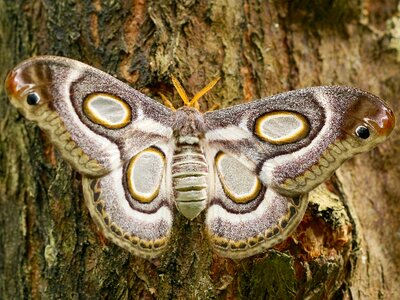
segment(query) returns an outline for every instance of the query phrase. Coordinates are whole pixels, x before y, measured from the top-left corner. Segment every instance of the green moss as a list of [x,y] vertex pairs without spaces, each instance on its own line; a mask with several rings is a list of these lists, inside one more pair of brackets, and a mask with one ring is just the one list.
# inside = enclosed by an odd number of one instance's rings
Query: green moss
[[296,289],[296,284],[295,271],[293,267],[293,257],[288,254],[275,251],[269,251],[268,256],[258,261],[255,259],[251,266],[247,266],[244,271],[240,276],[238,280],[239,284],[240,299],[295,299]]
[[309,193],[309,207],[311,208],[314,215],[323,219],[327,223],[331,224],[332,228],[337,228],[346,224],[350,222],[347,216],[346,210],[339,196],[334,193],[330,192],[324,185],[321,185]]

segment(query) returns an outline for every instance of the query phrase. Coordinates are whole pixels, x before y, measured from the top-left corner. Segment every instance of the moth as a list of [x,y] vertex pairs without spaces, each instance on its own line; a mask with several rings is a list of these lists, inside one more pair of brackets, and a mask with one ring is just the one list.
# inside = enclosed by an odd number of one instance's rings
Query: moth
[[[374,95],[351,87],[325,86],[295,90],[252,102],[202,114],[194,107],[199,97],[191,101],[184,98],[186,105],[176,110],[168,108],[146,96],[110,75],[80,62],[63,57],[43,56],[26,60],[9,72],[5,82],[6,90],[12,104],[28,119],[37,123],[48,135],[61,154],[83,177],[84,199],[92,217],[106,238],[136,255],[147,258],[158,257],[168,246],[174,217],[178,212],[191,221],[205,211],[205,229],[209,242],[220,255],[232,258],[243,258],[262,252],[287,238],[300,222],[307,206],[307,193],[329,177],[343,162],[357,153],[368,151],[386,139],[395,125],[395,117],[388,105]],[[187,98],[181,86],[175,82],[178,91]],[[208,86],[201,94],[212,87]]]

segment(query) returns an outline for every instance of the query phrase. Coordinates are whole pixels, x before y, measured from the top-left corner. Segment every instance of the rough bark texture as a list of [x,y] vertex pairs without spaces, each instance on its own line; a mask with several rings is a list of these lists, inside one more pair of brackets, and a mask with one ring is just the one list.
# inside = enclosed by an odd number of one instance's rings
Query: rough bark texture
[[[159,259],[148,261],[135,257],[104,239],[93,223],[83,203],[79,176],[59,156],[47,139],[35,125],[23,119],[7,101],[3,92],[0,104],[0,299],[300,299],[393,299],[400,294],[399,280],[400,258],[400,184],[400,140],[397,128],[390,140],[373,151],[348,161],[330,181],[313,192],[309,208],[301,224],[291,238],[264,254],[238,261],[218,257],[209,248],[202,230],[202,218],[191,223],[177,216],[170,250]],[[53,54],[76,58],[115,75],[153,98],[160,92],[173,96],[169,75],[173,74],[182,80],[190,93],[194,93],[212,79],[221,76],[222,80],[201,104],[204,110],[216,103],[226,106],[301,87],[326,84],[352,85],[372,92],[388,100],[398,113],[400,103],[397,99],[400,89],[400,5],[398,1],[346,0],[245,1],[215,0],[206,1],[94,0],[43,1],[0,0],[0,69],[2,79],[11,67],[23,59],[40,54]]]

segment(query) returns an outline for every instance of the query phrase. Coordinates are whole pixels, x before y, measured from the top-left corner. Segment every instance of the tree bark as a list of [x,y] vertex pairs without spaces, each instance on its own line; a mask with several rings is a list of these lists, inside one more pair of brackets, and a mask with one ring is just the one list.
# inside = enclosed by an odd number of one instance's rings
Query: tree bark
[[[400,140],[397,128],[390,140],[373,151],[350,160],[327,182],[312,192],[309,207],[303,220],[292,236],[266,253],[238,261],[222,258],[211,251],[203,231],[204,215],[191,223],[178,215],[174,227],[170,250],[159,258],[149,261],[134,256],[105,239],[93,223],[83,202],[79,176],[60,157],[38,127],[22,118],[6,99],[3,90],[0,114],[0,299],[7,299],[365,299],[393,299],[399,294],[400,244],[400,184]],[[42,1],[0,0],[0,68],[2,79],[10,68],[23,59],[40,54],[54,54],[78,59],[114,75],[157,100],[159,91],[173,98],[174,92],[169,78],[172,73],[181,80],[189,93],[193,94],[219,75],[222,81],[201,101],[201,109],[206,110],[216,104],[224,107],[300,87],[335,84],[355,86],[381,96],[399,112],[400,52],[400,5],[398,1],[345,0],[245,1],[221,0],[199,1],[94,0]],[[180,106],[179,98],[175,97],[173,103]]]

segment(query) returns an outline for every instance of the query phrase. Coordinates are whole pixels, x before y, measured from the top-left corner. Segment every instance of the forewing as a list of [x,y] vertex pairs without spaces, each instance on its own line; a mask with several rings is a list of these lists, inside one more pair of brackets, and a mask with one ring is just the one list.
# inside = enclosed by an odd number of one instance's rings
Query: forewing
[[[264,184],[282,194],[290,196],[300,195],[309,191],[329,177],[344,161],[355,154],[369,150],[378,143],[383,141],[393,129],[394,123],[394,117],[389,107],[377,97],[354,88],[332,86],[310,88],[292,91],[249,103],[205,114],[207,131],[205,137],[209,146],[218,148],[237,157],[254,172]],[[360,125],[368,128],[370,135],[365,139],[357,136],[357,129]]]
[[172,136],[172,112],[166,108],[108,74],[77,61],[60,57],[44,56],[27,60],[19,65],[8,74],[6,81],[6,89],[12,103],[29,119],[37,122],[40,127],[49,134],[52,141],[59,149],[64,158],[70,162],[78,171],[88,176],[101,176],[119,167],[124,162],[140,151],[157,142],[166,141]]

